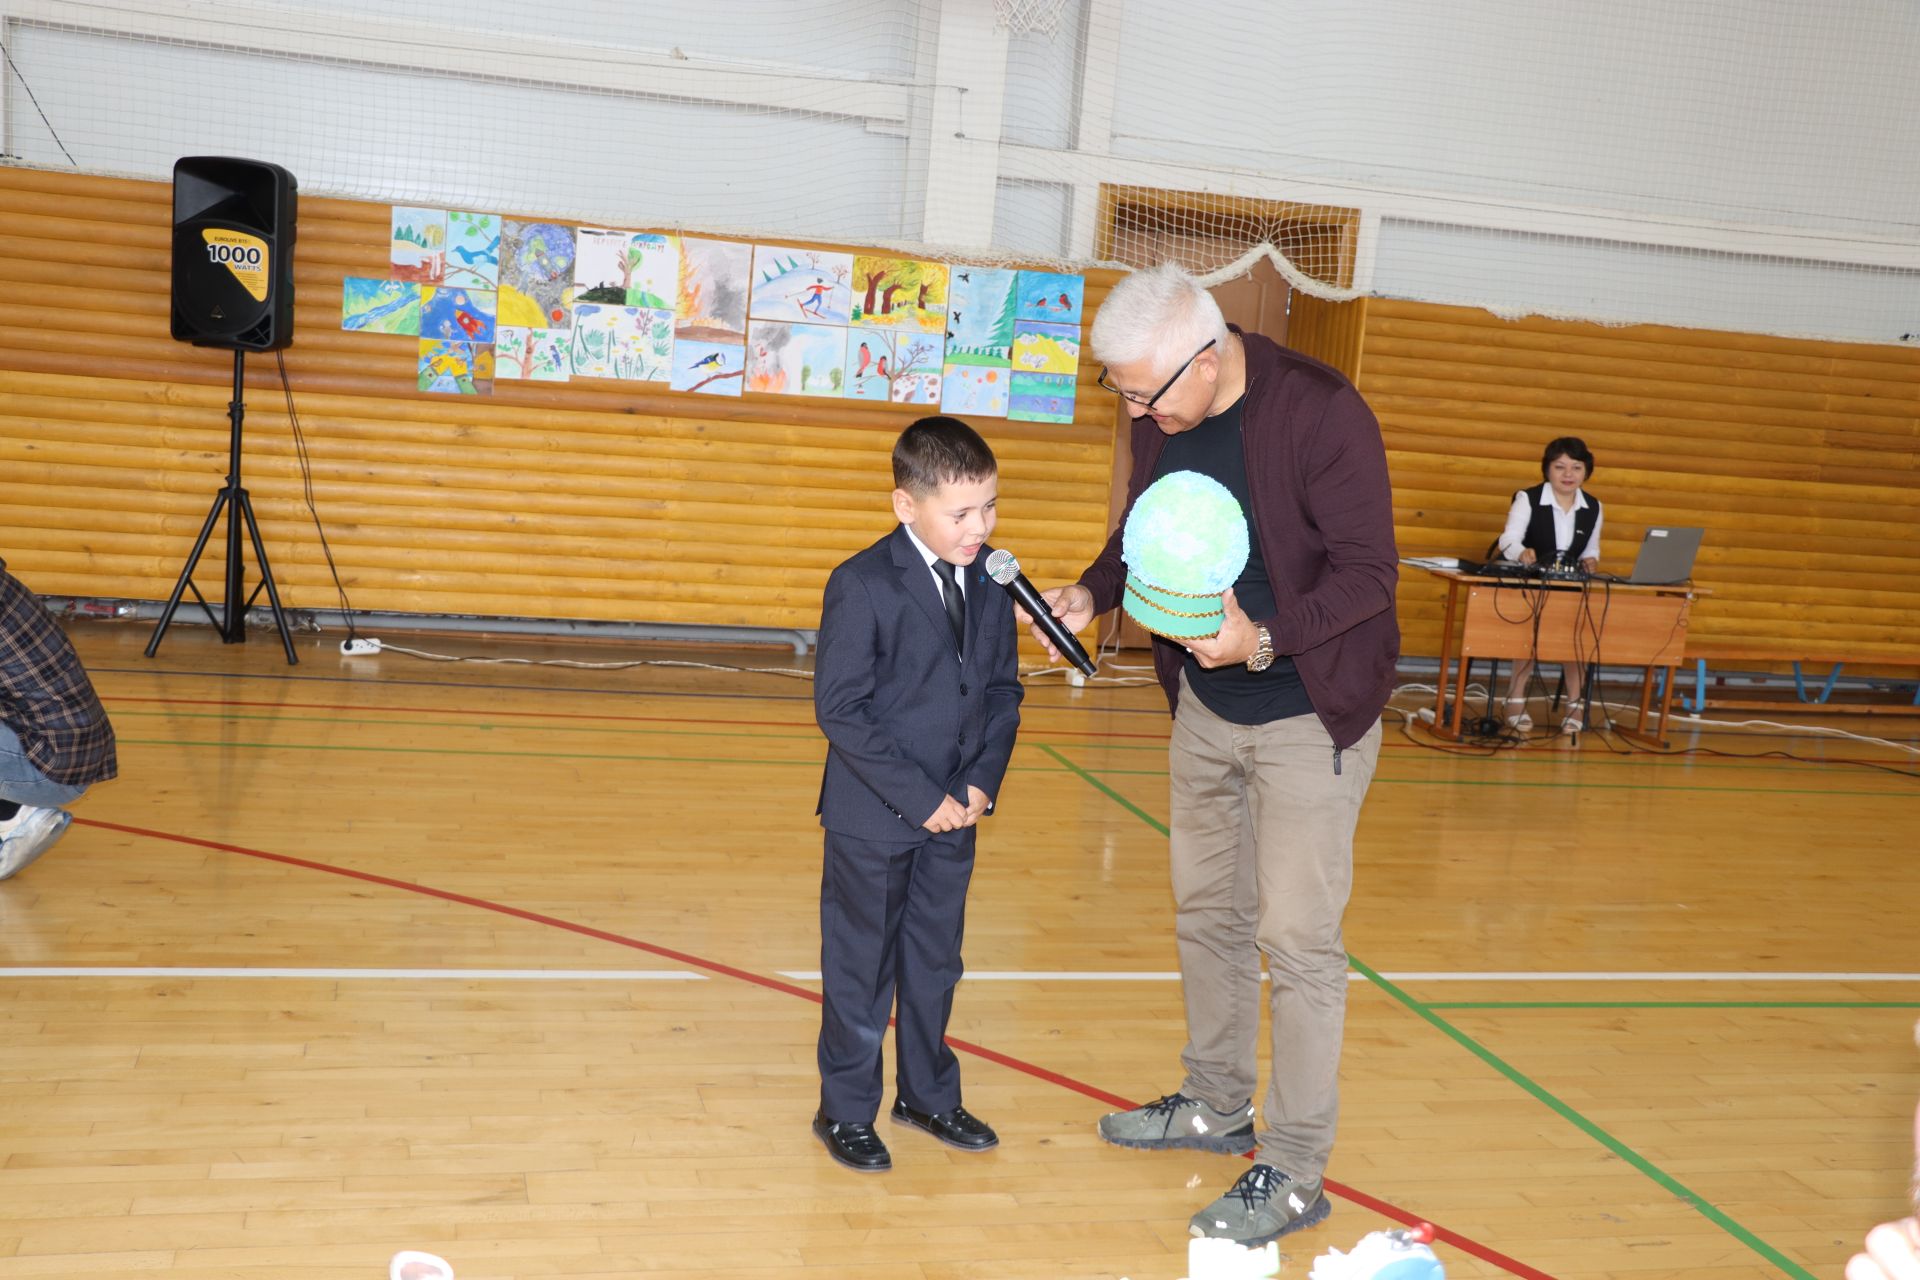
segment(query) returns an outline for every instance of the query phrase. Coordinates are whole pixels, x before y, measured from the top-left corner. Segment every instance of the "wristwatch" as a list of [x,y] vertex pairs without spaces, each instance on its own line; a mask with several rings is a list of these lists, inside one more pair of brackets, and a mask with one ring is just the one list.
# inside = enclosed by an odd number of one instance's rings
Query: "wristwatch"
[[1254,652],[1247,660],[1245,665],[1250,672],[1257,673],[1267,670],[1274,662],[1275,656],[1271,634],[1265,625],[1256,624],[1255,629],[1258,643]]

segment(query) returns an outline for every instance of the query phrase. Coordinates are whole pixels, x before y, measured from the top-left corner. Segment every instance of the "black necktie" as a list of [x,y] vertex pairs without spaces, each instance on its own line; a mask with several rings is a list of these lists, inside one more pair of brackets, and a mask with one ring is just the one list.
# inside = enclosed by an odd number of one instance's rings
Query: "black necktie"
[[957,649],[964,650],[965,613],[964,601],[961,589],[956,579],[956,566],[942,559],[935,559],[933,567],[940,579],[943,601]]

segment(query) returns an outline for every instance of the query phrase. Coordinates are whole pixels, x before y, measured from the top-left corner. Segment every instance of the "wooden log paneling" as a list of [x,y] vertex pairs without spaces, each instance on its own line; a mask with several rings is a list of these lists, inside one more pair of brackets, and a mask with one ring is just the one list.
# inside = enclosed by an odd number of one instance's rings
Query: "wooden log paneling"
[[[657,385],[591,380],[562,384],[497,382],[492,396],[458,397],[417,393],[415,340],[339,329],[342,277],[387,274],[388,205],[303,197],[297,234],[295,339],[284,362],[311,460],[313,496],[354,607],[409,612],[813,628],[827,572],[891,526],[889,448],[899,429],[929,409],[749,394],[737,399],[673,393]],[[42,593],[154,600],[167,597],[226,472],[232,354],[173,342],[168,333],[170,185],[3,167],[0,174],[0,492],[0,557]],[[1107,535],[1114,436],[1111,404],[1083,365],[1080,419],[1068,425],[978,421],[1001,461],[1002,520],[994,541],[1013,548],[1036,580],[1059,580],[1089,562]],[[334,608],[338,602],[307,504],[274,355],[248,354],[244,472],[283,599],[292,608]],[[197,574],[203,591],[218,594],[221,548],[216,537]],[[1088,275],[1088,323],[1114,276]]]
[[[1513,490],[1538,481],[1539,452],[1556,435],[1579,435],[1593,449],[1598,467],[1589,487],[1607,504],[1602,567],[1625,575],[1650,524],[1703,525],[1707,531],[1695,579],[1713,593],[1694,608],[1688,651],[1777,665],[1780,655],[1856,653],[1861,657],[1920,657],[1920,350],[1643,326],[1619,328],[1539,319],[1506,321],[1479,310],[1373,298],[1366,305],[1358,383],[1382,422],[1395,484],[1397,533],[1402,553],[1480,557],[1498,534]],[[1433,579],[1410,569],[1403,572],[1399,603],[1406,652],[1437,654],[1443,597]]]

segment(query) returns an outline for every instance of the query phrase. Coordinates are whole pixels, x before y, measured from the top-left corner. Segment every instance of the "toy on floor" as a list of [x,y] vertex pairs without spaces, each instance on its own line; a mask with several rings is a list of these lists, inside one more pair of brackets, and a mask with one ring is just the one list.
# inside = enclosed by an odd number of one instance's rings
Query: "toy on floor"
[[389,1273],[390,1280],[454,1280],[454,1272],[450,1264],[438,1256],[413,1250],[404,1250],[395,1254],[390,1262]]
[[1226,1239],[1194,1237],[1189,1240],[1188,1280],[1264,1280],[1279,1274],[1281,1259],[1277,1243],[1270,1242],[1260,1248],[1248,1248]]
[[1444,1268],[1430,1247],[1436,1231],[1430,1223],[1421,1222],[1411,1229],[1373,1232],[1363,1237],[1349,1254],[1334,1248],[1316,1258],[1308,1280],[1445,1280]]

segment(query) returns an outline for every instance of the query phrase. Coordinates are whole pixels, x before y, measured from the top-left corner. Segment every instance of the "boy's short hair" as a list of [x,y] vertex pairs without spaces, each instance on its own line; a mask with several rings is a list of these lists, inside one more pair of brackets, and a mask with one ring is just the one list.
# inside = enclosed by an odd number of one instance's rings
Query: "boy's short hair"
[[984,439],[966,423],[951,416],[937,415],[919,419],[904,430],[893,448],[892,464],[895,486],[923,499],[944,485],[957,482],[984,480],[997,475],[997,460]]

